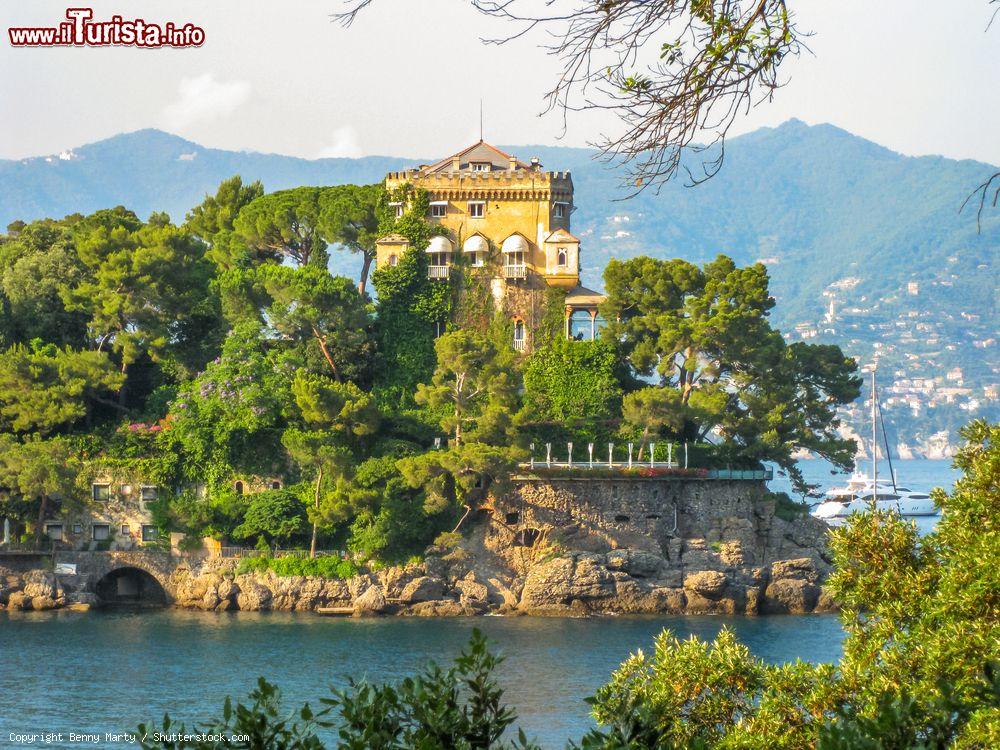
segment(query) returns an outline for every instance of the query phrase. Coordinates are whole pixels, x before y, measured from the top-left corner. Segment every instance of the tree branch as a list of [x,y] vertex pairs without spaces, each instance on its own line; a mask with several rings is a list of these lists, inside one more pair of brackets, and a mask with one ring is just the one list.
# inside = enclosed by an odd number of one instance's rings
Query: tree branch
[[[807,49],[784,0],[575,0],[469,0],[482,14],[512,23],[518,28],[506,37],[482,40],[490,44],[505,44],[540,29],[548,35],[542,49],[559,61],[563,69],[545,97],[545,112],[560,112],[564,129],[570,112],[606,111],[616,115],[621,128],[593,143],[606,163],[624,167],[630,197],[653,185],[657,188],[683,170],[692,185],[717,174],[725,157],[724,140],[735,121],[757,104],[770,99],[783,84],[777,73],[783,59]],[[346,10],[332,17],[346,27],[374,0],[346,0]],[[694,171],[682,158],[687,153],[702,154],[702,162]]]
[[[970,202],[978,204],[976,213],[977,231],[981,233],[981,221],[984,210],[988,204],[993,207],[997,207],[1000,196],[1000,172],[996,172],[990,176],[971,193],[964,200],[959,210],[960,214]],[[989,196],[992,191],[992,197]]]

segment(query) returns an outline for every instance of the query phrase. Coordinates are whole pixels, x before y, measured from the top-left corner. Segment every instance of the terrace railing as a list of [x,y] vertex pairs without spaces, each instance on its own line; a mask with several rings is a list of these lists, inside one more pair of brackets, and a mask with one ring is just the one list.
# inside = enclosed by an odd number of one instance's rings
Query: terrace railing
[[[560,460],[554,456],[554,444],[546,443],[544,459],[535,458],[535,443],[530,446],[532,460],[520,464],[519,468],[529,471],[544,470],[548,473],[554,470],[585,477],[590,471],[596,474],[623,472],[649,477],[674,475],[684,477],[718,480],[768,481],[774,478],[772,468],[755,469],[707,468],[689,466],[689,453],[687,444],[675,445],[667,442],[665,451],[663,444],[652,443],[639,445],[632,443],[622,445],[608,444],[605,461],[600,456],[600,447],[590,442],[582,450],[580,445],[576,446],[578,458],[582,452],[587,456],[586,460],[574,460],[574,443],[566,443],[566,460]],[[627,448],[627,460],[616,460],[616,451],[620,457],[622,448]],[[665,454],[667,461],[655,459]],[[638,458],[640,451],[646,456],[642,459]]]
[[596,461],[592,464],[588,461],[553,461],[547,462],[543,461],[525,462],[519,464],[520,470],[528,472],[539,471],[564,470],[566,475],[585,476],[589,473],[596,475],[605,474],[609,472],[645,474],[650,477],[674,475],[678,477],[717,480],[771,481],[774,477],[772,469],[741,470],[737,469],[710,469],[695,467],[684,467],[675,462],[658,461],[654,462],[645,461],[641,462],[635,461],[630,464],[626,461]]

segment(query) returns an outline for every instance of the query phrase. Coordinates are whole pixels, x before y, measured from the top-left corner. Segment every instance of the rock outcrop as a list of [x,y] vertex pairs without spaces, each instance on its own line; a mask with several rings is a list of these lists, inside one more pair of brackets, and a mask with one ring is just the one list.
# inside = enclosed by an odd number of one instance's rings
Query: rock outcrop
[[[829,611],[837,606],[822,586],[830,570],[825,525],[806,515],[786,520],[778,516],[762,485],[751,482],[657,481],[627,478],[603,481],[521,479],[510,495],[486,498],[485,509],[457,548],[429,550],[424,562],[363,573],[346,581],[311,577],[280,577],[269,571],[240,574],[238,559],[178,558],[165,582],[175,606],[213,611],[309,611],[328,607],[360,617],[393,614],[420,616],[463,616],[490,613],[542,615],[619,613],[766,614]],[[100,603],[90,580],[37,569],[22,571],[0,568],[0,605],[10,610],[44,610],[67,606],[82,610]]]

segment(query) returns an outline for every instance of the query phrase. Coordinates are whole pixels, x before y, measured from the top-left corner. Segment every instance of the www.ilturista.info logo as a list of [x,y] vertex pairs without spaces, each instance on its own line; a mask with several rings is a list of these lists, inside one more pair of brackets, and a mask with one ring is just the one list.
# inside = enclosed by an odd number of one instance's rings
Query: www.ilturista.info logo
[[142,19],[127,20],[117,14],[107,21],[93,21],[93,8],[68,8],[66,12],[67,21],[51,27],[27,27],[9,28],[8,32],[11,45],[16,47],[99,46],[131,46],[147,48],[172,47],[176,48],[201,46],[206,38],[203,29],[190,23],[180,25],[170,22],[162,24],[150,23]]

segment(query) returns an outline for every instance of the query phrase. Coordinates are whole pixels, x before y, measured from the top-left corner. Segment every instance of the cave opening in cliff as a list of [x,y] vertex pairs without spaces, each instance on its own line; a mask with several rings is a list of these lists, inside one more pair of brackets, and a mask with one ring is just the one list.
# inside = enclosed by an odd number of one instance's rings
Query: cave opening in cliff
[[541,532],[539,529],[531,528],[526,528],[516,533],[513,543],[513,546],[533,547],[541,537]]
[[96,585],[96,594],[103,605],[124,605],[163,606],[167,604],[167,595],[160,583],[149,573],[138,568],[130,567],[113,570],[102,578]]

